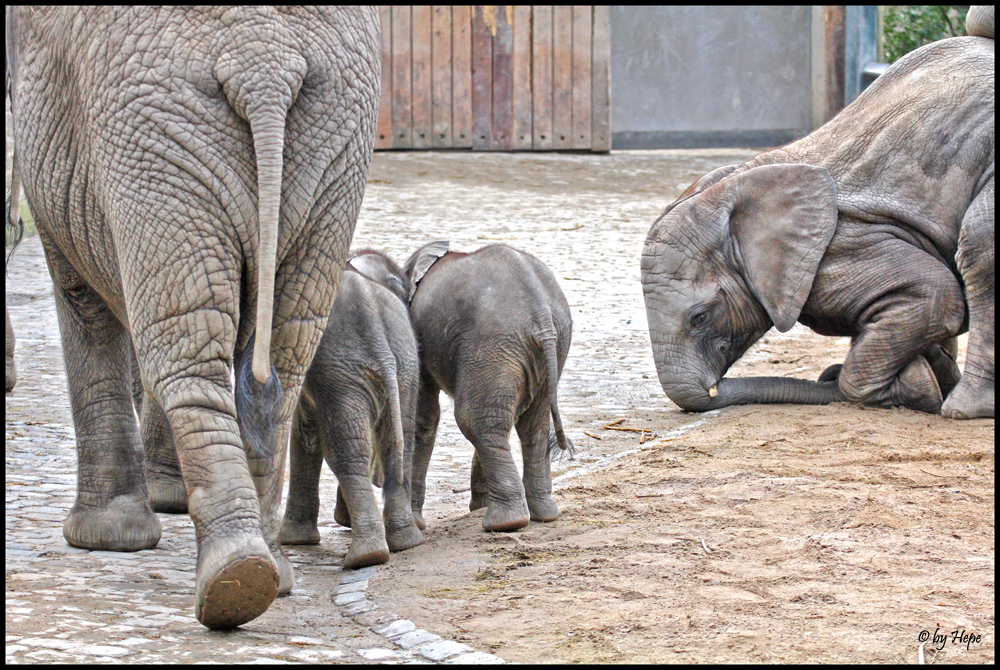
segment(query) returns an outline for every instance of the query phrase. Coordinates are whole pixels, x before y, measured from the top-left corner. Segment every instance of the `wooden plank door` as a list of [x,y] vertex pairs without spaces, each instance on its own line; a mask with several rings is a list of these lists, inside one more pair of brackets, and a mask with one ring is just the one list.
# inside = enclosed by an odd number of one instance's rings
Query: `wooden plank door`
[[610,151],[610,46],[609,7],[601,6],[380,6],[383,35],[383,76],[376,149],[570,150]]

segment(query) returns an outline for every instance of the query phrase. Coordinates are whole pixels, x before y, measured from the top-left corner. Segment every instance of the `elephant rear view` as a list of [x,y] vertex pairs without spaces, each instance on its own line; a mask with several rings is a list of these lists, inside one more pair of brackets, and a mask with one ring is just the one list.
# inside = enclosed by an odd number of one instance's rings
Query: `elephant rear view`
[[[442,389],[455,399],[455,418],[462,433],[474,446],[471,510],[488,507],[482,526],[491,531],[512,531],[527,525],[529,520],[552,521],[560,514],[551,494],[550,451],[556,446],[572,453],[572,444],[564,433],[557,403],[557,384],[569,350],[572,327],[569,305],[550,270],[535,257],[505,245],[490,245],[470,253],[450,252],[447,242],[432,242],[414,253],[403,268],[412,282],[410,310],[420,349],[421,380],[417,411],[417,429],[413,471],[413,513],[421,530],[426,476],[440,414],[439,393]],[[523,481],[519,481],[508,443],[511,428],[515,426],[522,445]],[[555,427],[551,435],[549,417]]]
[[[373,141],[380,77],[380,25],[374,9],[310,7],[145,7],[7,8],[7,51],[17,162],[53,280],[78,445],[78,495],[63,532],[70,544],[86,548],[131,551],[156,545],[161,528],[150,506],[150,490],[156,508],[187,505],[195,525],[198,547],[195,611],[199,621],[212,628],[231,628],[259,616],[278,593],[290,591],[294,574],[278,543],[280,501],[289,421],[333,301],[363,195]],[[146,485],[144,446],[153,471],[176,486]],[[132,404],[141,404],[141,438]],[[169,489],[174,500],[164,505],[161,491]],[[239,381],[235,392],[230,379],[235,367]]]

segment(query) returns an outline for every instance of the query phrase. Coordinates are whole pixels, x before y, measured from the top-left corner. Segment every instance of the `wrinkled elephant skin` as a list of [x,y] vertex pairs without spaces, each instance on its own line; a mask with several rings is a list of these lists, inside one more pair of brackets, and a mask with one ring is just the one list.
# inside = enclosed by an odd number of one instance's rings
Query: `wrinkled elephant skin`
[[[426,475],[440,415],[439,396],[441,389],[454,398],[456,424],[475,448],[471,480],[471,509],[487,508],[482,524],[487,531],[512,531],[533,521],[553,521],[560,513],[551,493],[550,453],[555,447],[572,452],[572,443],[564,434],[557,404],[557,384],[571,344],[572,322],[568,304],[551,271],[534,256],[504,245],[491,245],[470,253],[448,252],[448,242],[432,242],[413,254],[404,267],[413,286],[410,309],[421,355],[421,380],[417,411],[417,431],[413,470],[413,513],[422,529]],[[508,443],[511,428],[516,428],[522,446],[523,476],[519,481]]]
[[[410,487],[419,369],[417,344],[406,306],[409,289],[403,270],[382,253],[367,251],[351,255],[325,331],[306,379],[292,432],[290,452],[290,488],[280,540],[286,544],[319,544],[318,527],[320,470],[324,457],[338,478],[338,494],[334,519],[352,529],[352,540],[342,566],[350,569],[387,562],[390,551],[401,551],[420,544],[422,537],[411,512]],[[384,510],[381,516],[371,487],[373,476],[370,463],[378,469],[374,478],[383,490]]]
[[[149,502],[143,440],[154,472],[165,477],[181,475],[198,541],[195,613],[208,628],[232,628],[261,615],[277,594],[293,587],[292,567],[278,545],[280,499],[290,419],[334,298],[363,194],[373,142],[381,68],[379,20],[375,9],[307,7],[136,7],[7,7],[7,47],[15,146],[25,195],[31,207],[53,280],[75,426],[79,462],[77,499],[63,530],[70,545],[127,552],[156,545],[161,529]],[[264,424],[251,423],[262,388],[274,406],[272,414],[259,407]],[[141,434],[132,408],[142,410]],[[231,380],[234,368],[240,381],[235,392]]]
[[[896,406],[958,418],[994,416],[994,73],[993,8],[970,11],[970,36],[940,40],[912,52],[894,64],[840,114],[807,137],[742,163],[718,168],[694,183],[652,226],[642,252],[641,273],[652,347],[660,383],[668,396],[684,410],[703,411],[734,404],[771,402],[821,404],[842,400],[883,407]],[[823,335],[850,336],[853,344],[843,365],[832,366],[816,381],[782,378],[728,378],[725,373],[772,325],[784,333],[798,321]],[[956,337],[968,329],[970,336],[964,374],[956,367]]]

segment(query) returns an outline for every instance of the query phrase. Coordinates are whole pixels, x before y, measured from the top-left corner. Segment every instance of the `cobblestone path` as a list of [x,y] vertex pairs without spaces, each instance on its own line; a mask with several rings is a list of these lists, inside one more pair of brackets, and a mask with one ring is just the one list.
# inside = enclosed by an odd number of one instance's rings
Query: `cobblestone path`
[[[101,662],[403,662],[423,661],[500,662],[499,658],[421,629],[419,621],[400,620],[364,595],[370,570],[340,571],[350,532],[332,522],[336,480],[326,471],[321,482],[321,546],[287,549],[296,570],[296,587],[290,596],[278,599],[265,615],[233,632],[208,632],[193,617],[195,550],[193,527],[187,515],[161,515],[162,539],[154,549],[129,554],[71,549],[62,537],[62,524],[74,500],[76,470],[73,429],[51,286],[38,237],[24,241],[8,267],[6,298],[17,337],[18,385],[6,398],[6,553],[6,659],[8,663]],[[652,396],[663,402],[650,355],[638,273],[639,252],[648,227],[671,199],[698,176],[720,165],[744,160],[755,152],[713,150],[680,152],[621,152],[603,156],[571,154],[376,153],[354,245],[384,248],[400,263],[427,240],[450,239],[454,249],[471,250],[492,242],[504,242],[534,253],[553,270],[570,302],[574,321],[573,344],[560,387],[560,404],[568,433],[577,445],[577,460],[553,464],[555,483],[618,457],[585,435],[593,412],[645,406]],[[430,523],[466,511],[472,449],[455,427],[449,400],[442,398],[442,422],[430,471],[425,516]]]

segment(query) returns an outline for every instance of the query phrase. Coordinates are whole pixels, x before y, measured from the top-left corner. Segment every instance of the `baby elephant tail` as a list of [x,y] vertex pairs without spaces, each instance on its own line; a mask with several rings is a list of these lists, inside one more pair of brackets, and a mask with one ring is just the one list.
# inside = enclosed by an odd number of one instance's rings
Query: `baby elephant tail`
[[[389,409],[394,439],[395,482],[401,486],[404,482],[404,464],[405,442],[398,380],[396,370],[395,361],[390,358],[383,366],[383,374],[389,401]],[[387,478],[393,473],[385,473]]]
[[574,447],[570,439],[565,435],[558,407],[557,395],[559,375],[556,338],[553,327],[552,335],[541,338],[541,342],[547,370],[550,411],[553,420],[554,432],[549,435],[548,451],[551,457],[556,447],[569,454],[572,460],[574,453]]

